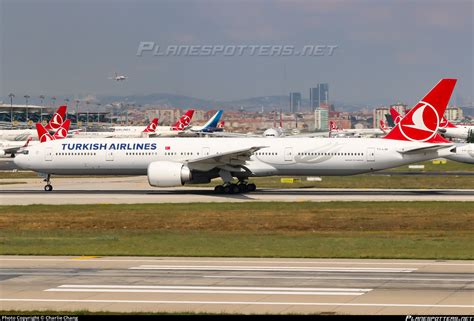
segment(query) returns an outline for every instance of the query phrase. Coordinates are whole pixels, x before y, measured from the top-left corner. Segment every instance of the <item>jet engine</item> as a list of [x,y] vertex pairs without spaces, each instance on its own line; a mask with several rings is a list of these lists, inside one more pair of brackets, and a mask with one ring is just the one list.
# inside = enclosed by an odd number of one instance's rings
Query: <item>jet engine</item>
[[0,150],[0,156],[5,156],[6,154],[4,150]]
[[190,169],[182,163],[164,161],[151,162],[148,167],[147,172],[148,181],[151,186],[160,187],[171,187],[184,185],[192,180],[192,175]]

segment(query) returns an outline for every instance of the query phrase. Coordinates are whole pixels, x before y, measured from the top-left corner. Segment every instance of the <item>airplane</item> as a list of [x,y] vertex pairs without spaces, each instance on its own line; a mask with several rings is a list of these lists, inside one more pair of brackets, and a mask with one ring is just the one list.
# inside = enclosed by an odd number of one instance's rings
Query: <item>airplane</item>
[[27,140],[26,142],[22,141],[1,140],[0,141],[0,157],[6,156],[6,155],[10,154],[10,157],[15,157],[15,155],[20,149],[28,146],[32,139],[31,135]]
[[112,79],[116,81],[123,81],[127,79],[128,77],[129,76],[122,75],[118,75],[117,71],[116,73],[115,71],[115,75],[114,77],[110,77],[107,79]]
[[[34,140],[36,140],[36,129],[15,129],[13,130],[0,130],[0,140],[17,141],[26,141],[29,137],[33,137]],[[59,107],[50,120],[46,126],[46,129],[50,131],[54,131],[58,129],[64,121],[66,116],[67,106],[64,105]]]
[[[14,161],[19,168],[30,170],[40,173],[46,177],[45,191],[52,191],[51,175],[147,175],[149,185],[156,187],[168,187],[199,183],[209,183],[212,179],[220,177],[225,184],[214,187],[215,193],[242,193],[255,191],[256,185],[248,182],[248,178],[281,175],[290,175],[345,176],[372,172],[451,155],[454,145],[439,135],[437,131],[439,127],[439,115],[443,115],[456,83],[457,79],[442,79],[428,93],[384,138],[337,139],[321,138],[302,138],[298,139],[278,138],[271,139],[261,138],[188,138],[155,140],[142,138],[125,139],[115,138],[105,141],[101,139],[74,139],[54,140],[26,148],[22,154],[18,154]],[[239,181],[236,185],[234,178]]]
[[222,129],[218,126],[221,118],[223,114],[223,110],[218,110],[204,125],[200,126],[192,126],[187,130],[194,133],[206,133],[218,131],[222,131]]
[[444,137],[451,138],[457,138],[465,140],[467,140],[469,136],[473,134],[474,132],[474,126],[457,126],[453,124],[447,120],[443,117],[441,122],[441,126],[439,130],[439,131]]
[[[57,128],[55,133],[52,136],[47,129],[40,123],[36,124],[37,131],[39,140],[39,142],[44,142],[48,140],[55,139],[61,139],[66,138],[70,125],[70,120],[67,120]],[[15,157],[15,154],[27,147],[33,145],[38,142],[38,141],[31,142],[33,138],[31,135],[26,142],[18,141],[8,141],[4,140],[0,141],[0,157],[5,155],[10,154],[11,157]]]
[[[445,156],[444,158],[458,162],[472,164],[474,164],[474,143],[457,143],[454,150],[452,155]],[[451,123],[443,116],[442,116],[440,121],[440,125],[437,131],[445,134],[441,129],[452,128],[456,129],[458,128]],[[395,109],[391,109],[390,111],[395,124],[398,124],[403,118]]]
[[335,133],[337,134],[337,137],[356,136],[357,137],[364,136],[368,136],[368,135],[377,137],[386,134],[382,129],[378,128],[374,128],[354,129],[339,129],[334,121],[330,120],[332,121],[329,121],[330,137],[332,137],[332,134]]

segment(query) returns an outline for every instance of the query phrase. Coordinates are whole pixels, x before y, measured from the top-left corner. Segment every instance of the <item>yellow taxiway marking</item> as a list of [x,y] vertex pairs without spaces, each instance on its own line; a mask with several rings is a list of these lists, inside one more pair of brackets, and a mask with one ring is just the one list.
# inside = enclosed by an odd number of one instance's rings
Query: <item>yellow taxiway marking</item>
[[83,256],[79,257],[71,258],[71,260],[85,260],[98,258],[98,256]]

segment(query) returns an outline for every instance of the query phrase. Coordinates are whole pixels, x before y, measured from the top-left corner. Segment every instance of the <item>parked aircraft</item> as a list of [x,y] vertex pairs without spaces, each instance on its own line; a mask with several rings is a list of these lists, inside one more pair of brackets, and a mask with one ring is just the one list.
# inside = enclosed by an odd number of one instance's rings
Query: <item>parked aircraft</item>
[[[29,137],[33,137],[34,141],[36,138],[36,129],[15,129],[13,130],[0,130],[0,140],[16,141],[25,142]],[[64,121],[66,117],[67,106],[60,106],[57,110],[53,115],[53,116],[46,126],[46,129],[50,131],[54,131],[58,129]]]

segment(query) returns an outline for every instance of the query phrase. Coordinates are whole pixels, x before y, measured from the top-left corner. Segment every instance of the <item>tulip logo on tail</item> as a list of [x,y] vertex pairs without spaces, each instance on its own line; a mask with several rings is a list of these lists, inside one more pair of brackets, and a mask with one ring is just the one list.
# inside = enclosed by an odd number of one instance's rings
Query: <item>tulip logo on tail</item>
[[143,132],[148,132],[146,133],[154,132],[156,131],[158,120],[158,118],[154,118],[152,121],[146,128]]
[[415,141],[420,141],[424,142],[429,140],[435,136],[439,127],[439,116],[436,110],[433,106],[428,103],[420,101],[414,108],[414,112],[407,115],[400,124],[400,131],[404,137],[408,140]]
[[42,124],[38,123],[36,125],[38,135],[40,143],[41,143],[53,140],[62,139],[66,138],[67,136],[71,121],[68,119],[62,124],[54,134],[54,135],[49,134],[49,133]]
[[190,123],[193,115],[194,114],[194,110],[192,109],[190,110],[189,110],[178,120],[172,128],[175,130],[181,131],[185,129],[185,127],[189,126]]
[[[442,79],[418,104],[409,111],[384,138],[389,139],[411,141],[435,143],[446,143],[447,141],[437,133],[440,126],[441,118],[444,113],[456,83],[456,79]],[[392,111],[392,118],[394,114]]]
[[54,114],[52,118],[48,123],[45,128],[48,130],[56,130],[61,127],[61,126],[64,122],[67,106],[60,106],[56,112]]

